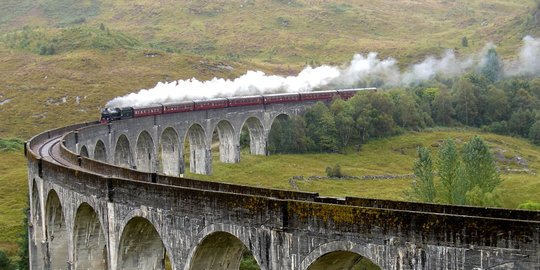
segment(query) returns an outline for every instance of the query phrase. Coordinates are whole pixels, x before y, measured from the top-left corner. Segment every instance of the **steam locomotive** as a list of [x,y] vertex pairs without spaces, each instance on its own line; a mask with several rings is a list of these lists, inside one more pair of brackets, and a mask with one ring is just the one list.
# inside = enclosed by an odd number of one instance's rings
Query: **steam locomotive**
[[355,95],[358,91],[371,90],[376,90],[376,88],[360,88],[358,89],[347,89],[319,91],[295,93],[286,93],[263,95],[222,98],[218,98],[206,100],[186,101],[175,103],[156,104],[140,107],[104,108],[101,113],[101,123],[108,123],[112,121],[133,118],[164,114],[185,112],[202,110],[217,109],[229,107],[264,105],[279,103],[285,103],[303,101],[319,101],[332,100],[335,96],[345,100],[350,98]]

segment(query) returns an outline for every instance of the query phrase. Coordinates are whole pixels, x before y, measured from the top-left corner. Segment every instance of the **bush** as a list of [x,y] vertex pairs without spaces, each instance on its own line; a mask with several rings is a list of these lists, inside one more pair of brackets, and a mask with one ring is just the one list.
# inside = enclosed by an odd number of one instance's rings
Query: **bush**
[[332,167],[328,166],[326,167],[326,171],[327,177],[332,178],[341,178],[344,176],[341,171],[341,168],[339,164],[336,164]]
[[530,200],[526,202],[519,205],[518,208],[519,209],[532,210],[536,210],[540,211],[540,202],[535,202]]
[[12,269],[12,264],[10,259],[7,255],[3,250],[0,250],[0,269],[4,270]]

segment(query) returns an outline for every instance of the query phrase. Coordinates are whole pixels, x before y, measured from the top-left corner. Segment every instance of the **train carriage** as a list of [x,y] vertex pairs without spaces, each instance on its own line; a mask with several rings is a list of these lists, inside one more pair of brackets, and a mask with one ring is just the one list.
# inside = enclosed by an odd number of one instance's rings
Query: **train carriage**
[[152,104],[150,105],[137,107],[133,107],[133,117],[137,118],[138,117],[142,117],[156,115],[163,114],[163,105],[161,104]]
[[236,97],[232,97],[228,98],[229,102],[229,107],[247,106],[262,105],[264,101],[263,96],[259,95],[260,96],[250,96]]
[[336,95],[337,97],[338,93],[336,90],[329,90],[325,91],[321,91],[305,92],[300,93],[300,100],[304,101],[313,100],[332,100]]
[[278,94],[266,95],[264,96],[264,104],[268,104],[281,103],[295,102],[300,100],[300,94],[298,93],[282,93]]
[[194,102],[192,101],[183,101],[185,102],[164,104],[163,107],[163,112],[164,114],[173,113],[184,112],[193,111],[194,109]]
[[194,110],[200,110],[215,109],[224,108],[228,107],[228,99],[226,98],[217,98],[215,99],[214,99],[194,101]]

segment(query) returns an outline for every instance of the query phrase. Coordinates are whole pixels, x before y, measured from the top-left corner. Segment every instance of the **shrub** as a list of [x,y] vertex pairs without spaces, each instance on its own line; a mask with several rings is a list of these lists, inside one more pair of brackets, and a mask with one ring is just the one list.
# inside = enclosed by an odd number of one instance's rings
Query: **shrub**
[[539,210],[540,212],[540,202],[535,202],[530,200],[526,202],[519,205],[518,208],[518,209],[535,210]]
[[339,164],[335,164],[333,167],[329,166],[326,167],[326,171],[327,177],[332,178],[341,178],[344,176],[341,171],[341,168]]

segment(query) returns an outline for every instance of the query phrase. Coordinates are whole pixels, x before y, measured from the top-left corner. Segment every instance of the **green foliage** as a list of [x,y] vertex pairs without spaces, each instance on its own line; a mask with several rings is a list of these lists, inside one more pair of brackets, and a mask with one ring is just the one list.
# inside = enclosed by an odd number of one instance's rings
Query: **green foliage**
[[247,248],[245,248],[242,254],[242,258],[240,262],[240,265],[239,270],[260,270],[260,268],[253,255]]
[[465,36],[463,37],[462,38],[461,43],[463,47],[468,47],[468,40],[466,36]]
[[434,181],[433,162],[432,162],[429,149],[422,147],[417,148],[418,158],[415,162],[413,167],[413,171],[416,177],[413,181],[412,188],[410,195],[413,200],[425,202],[434,202],[437,194],[435,187]]
[[0,250],[0,270],[9,270],[13,269],[13,266],[11,260],[6,254],[3,250]]
[[[489,146],[478,136],[474,136],[470,141],[465,144],[462,151],[463,169],[463,174],[464,180],[467,184],[467,188],[468,192],[467,197],[469,203],[479,205],[497,205],[498,203],[494,190],[502,183],[492,154],[490,151]],[[485,196],[480,197],[481,193]]]
[[499,78],[501,74],[502,70],[501,64],[497,53],[495,49],[496,48],[490,48],[487,53],[485,57],[485,62],[482,68],[481,69],[481,74],[487,78],[490,82],[496,82]]
[[341,171],[341,167],[339,164],[335,164],[333,167],[329,166],[327,166],[325,170],[327,177],[332,178],[341,178],[344,176]]
[[29,254],[29,238],[27,224],[28,224],[29,212],[30,210],[28,206],[24,211],[24,216],[22,224],[23,224],[21,233],[20,234],[19,245],[19,249],[18,256],[19,254],[19,259],[17,263],[18,267],[18,270],[28,270],[29,268],[29,261],[30,263]]
[[494,206],[500,205],[500,191],[498,188],[501,183],[501,179],[497,170],[493,157],[486,143],[478,136],[473,136],[464,146],[460,155],[454,142],[451,138],[444,141],[439,150],[436,165],[438,177],[440,184],[436,189],[434,182],[434,172],[428,148],[420,147],[418,151],[418,158],[415,162],[413,170],[419,181],[413,182],[410,194],[413,200],[430,202],[439,201],[450,204],[467,205]]
[[519,209],[531,210],[535,210],[540,211],[540,202],[537,202],[535,201],[530,200],[526,202],[519,205],[518,208]]
[[540,120],[534,123],[529,130],[529,139],[535,144],[540,145]]
[[23,149],[24,141],[21,139],[15,138],[11,138],[13,139],[0,139],[0,152],[19,151]]
[[10,32],[1,37],[0,41],[4,43],[11,48],[27,50],[43,55],[52,55],[65,52],[84,49],[95,49],[104,50],[116,48],[132,48],[142,45],[138,40],[130,36],[120,32],[106,30],[106,31],[93,27],[78,26],[61,29],[56,31],[47,31],[44,29],[36,27],[25,27],[21,30]]
[[442,201],[452,204],[462,205],[466,203],[466,198],[467,186],[462,179],[461,164],[459,154],[455,143],[453,139],[446,139],[440,147],[436,164],[441,184],[441,190],[439,191]]

